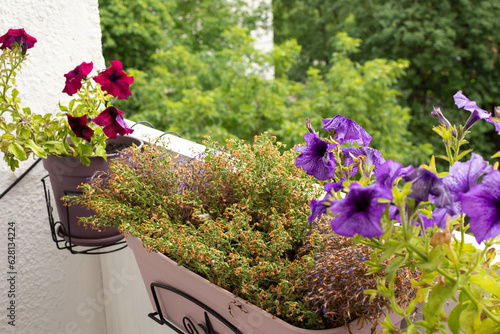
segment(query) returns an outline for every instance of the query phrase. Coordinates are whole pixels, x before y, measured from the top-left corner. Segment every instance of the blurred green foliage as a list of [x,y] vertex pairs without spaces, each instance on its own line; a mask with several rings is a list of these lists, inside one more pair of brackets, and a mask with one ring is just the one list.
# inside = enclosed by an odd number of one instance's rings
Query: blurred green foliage
[[[329,66],[324,68],[309,67],[302,81],[291,80],[290,76],[300,63],[301,46],[292,38],[275,45],[273,51],[267,54],[256,49],[248,31],[261,24],[257,19],[265,6],[252,13],[239,3],[220,0],[199,0],[196,6],[187,1],[167,1],[141,0],[142,6],[133,6],[134,13],[127,11],[120,0],[100,0],[104,53],[107,60],[119,58],[135,78],[132,97],[126,102],[119,101],[118,105],[129,119],[150,121],[156,128],[180,133],[184,138],[199,142],[210,132],[212,138],[222,141],[228,137],[249,140],[255,135],[268,131],[289,147],[303,142],[305,117],[309,118],[319,131],[322,119],[341,114],[356,121],[374,137],[372,146],[380,150],[385,157],[408,163],[426,160],[431,151],[429,145],[408,143],[413,134],[407,130],[410,119],[410,109],[398,105],[401,93],[393,87],[404,75],[409,63],[403,60],[373,59],[361,62],[351,60],[359,51],[361,41],[340,33],[329,36],[333,51],[327,57]],[[166,25],[160,29],[153,19],[145,19],[139,24],[155,26],[138,30],[136,36],[119,35],[133,25],[135,18],[154,18],[161,9],[168,11],[169,16],[159,20]],[[124,37],[121,52],[110,41],[117,41]],[[128,53],[127,49],[144,51],[142,55],[132,52]],[[122,16],[110,15],[115,11],[123,12]]]
[[[342,30],[351,36],[363,40],[358,53],[350,55],[353,60],[363,62],[379,57],[396,60],[407,59],[410,63],[407,74],[398,81],[396,88],[402,92],[401,105],[410,108],[412,117],[409,129],[413,132],[412,139],[414,143],[432,142],[438,152],[443,152],[439,136],[433,134],[431,124],[437,124],[429,116],[433,106],[441,107],[446,116],[455,124],[464,124],[469,115],[467,111],[457,109],[453,102],[453,96],[459,89],[472,100],[477,101],[479,106],[491,112],[494,106],[499,104],[500,63],[498,57],[500,21],[500,2],[496,0],[428,0],[424,1],[406,0],[273,0],[275,44],[295,37],[302,48],[298,63],[289,74],[294,80],[305,81],[309,67],[313,66],[326,73],[333,64],[328,56],[335,51],[334,35]],[[481,153],[486,157],[490,156],[500,148],[500,137],[495,134],[493,125],[482,122],[477,124],[470,138],[471,145],[477,153]]]

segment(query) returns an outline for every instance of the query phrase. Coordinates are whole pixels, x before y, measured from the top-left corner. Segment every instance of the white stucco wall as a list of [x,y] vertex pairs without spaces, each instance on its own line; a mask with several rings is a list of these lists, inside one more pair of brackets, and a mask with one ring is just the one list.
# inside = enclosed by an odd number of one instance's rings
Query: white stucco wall
[[[116,253],[97,256],[73,255],[65,250],[58,250],[51,239],[41,180],[47,174],[40,163],[14,188],[0,202],[0,311],[0,333],[33,334],[167,334],[175,332],[150,320],[147,315],[152,309],[132,253],[128,248]],[[93,61],[95,70],[105,67],[102,53],[97,0],[0,0],[0,36],[10,28],[23,28],[38,40],[34,48],[29,50],[30,56],[17,80],[23,106],[28,106],[36,113],[53,113],[57,111],[57,102],[69,98],[61,93],[64,86],[64,75],[83,61]],[[8,296],[10,288],[7,261],[8,225],[11,221],[15,223],[15,297]],[[14,173],[0,160],[0,194],[36,160],[28,160]],[[176,152],[189,154],[191,143],[172,138]],[[269,50],[272,34],[257,36],[257,47]],[[159,133],[142,126],[136,126],[138,136],[155,137]],[[8,325],[8,306],[15,301],[15,326]]]
[[[40,179],[46,174],[40,163],[31,173],[6,196],[0,200],[0,322],[0,333],[56,333],[105,333],[105,313],[99,313],[89,322],[77,312],[90,296],[95,296],[103,288],[100,257],[75,256],[66,251],[57,250],[51,239]],[[63,75],[85,60],[92,60],[96,66],[102,68],[104,64],[102,53],[97,0],[68,1],[64,0],[0,0],[0,35],[6,33],[9,28],[23,28],[38,40],[34,48],[29,50],[30,56],[18,78],[18,84],[24,106],[29,106],[35,113],[54,113],[57,109],[57,102],[64,97],[61,92],[64,85]],[[15,298],[9,298],[7,258],[7,222],[15,222],[16,233]],[[6,189],[34,160],[29,160],[14,174],[0,161],[0,192]],[[7,308],[12,300],[16,301],[15,326],[8,325]]]

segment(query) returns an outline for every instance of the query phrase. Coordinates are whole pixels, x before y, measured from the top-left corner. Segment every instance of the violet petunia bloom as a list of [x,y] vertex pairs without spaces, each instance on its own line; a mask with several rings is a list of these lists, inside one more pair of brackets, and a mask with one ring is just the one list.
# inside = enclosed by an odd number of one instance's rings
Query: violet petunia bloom
[[365,147],[369,145],[372,139],[372,137],[359,125],[355,122],[341,115],[337,115],[332,118],[322,120],[323,124],[323,129],[329,132],[334,131],[335,136],[334,138],[338,141],[339,145],[349,142],[352,144],[356,143]]
[[111,66],[106,69],[93,78],[96,82],[100,84],[103,90],[109,94],[120,99],[127,99],[131,94],[129,87],[134,81],[133,77],[126,74],[122,69],[123,68],[122,64],[119,60],[115,60],[110,62]]
[[[472,153],[471,159],[466,162],[457,162],[450,168],[449,175],[443,178],[443,181],[453,195],[454,202],[459,202],[462,193],[466,193],[474,186],[481,175],[489,173],[493,168],[485,161],[481,155]],[[462,212],[460,208],[458,212]]]
[[311,223],[317,218],[321,218],[322,215],[327,212],[328,207],[330,206],[329,197],[332,196],[332,191],[336,192],[344,187],[340,186],[341,187],[339,190],[339,183],[341,184],[343,182],[343,178],[340,182],[336,183],[329,183],[325,184],[324,188],[326,195],[320,200],[312,200],[310,205],[311,209],[311,214],[308,218],[309,223]]
[[443,178],[442,180],[444,184],[449,190],[452,196],[452,208],[438,208],[434,210],[432,216],[437,226],[444,228],[446,224],[447,217],[454,218],[463,212],[461,204],[461,195],[468,192],[476,183],[479,177],[483,174],[489,173],[493,168],[478,154],[472,153],[472,156],[470,160],[466,162],[456,162],[450,169],[449,175]]
[[470,100],[463,94],[461,90],[454,95],[454,101],[458,108],[463,108],[471,112],[471,114],[465,124],[463,129],[467,130],[475,124],[479,119],[483,119],[490,123],[494,124],[499,132],[500,128],[497,128],[497,122],[491,121],[491,114],[485,110],[478,107],[476,102]]
[[[351,155],[356,158],[362,155],[365,157],[365,163],[368,167],[375,166],[374,171],[375,175],[377,174],[379,166],[385,162],[385,160],[382,155],[378,150],[372,148],[366,147],[353,148],[352,146],[347,148],[342,148],[341,150],[344,156],[344,162],[345,166],[349,166],[354,163],[354,161]],[[358,171],[358,165],[353,165],[351,172],[349,176],[354,176]]]
[[24,29],[9,29],[7,33],[0,37],[0,43],[4,43],[0,47],[0,49],[5,49],[7,48],[12,49],[13,44],[16,43],[22,47],[23,51],[27,49],[32,48],[37,41],[37,39],[33,37],[26,33]]
[[303,137],[308,145],[304,146],[295,147],[295,151],[301,153],[296,159],[296,167],[298,168],[302,167],[308,174],[313,176],[319,180],[326,180],[334,178],[335,174],[335,156],[331,151],[336,145],[327,142],[319,138],[318,134],[308,133]]
[[80,117],[76,117],[69,115],[71,114],[66,113],[67,119],[68,119],[68,123],[70,127],[77,137],[83,138],[84,139],[89,142],[91,142],[91,138],[94,134],[94,130],[90,128],[87,124],[88,122],[87,115],[84,115]]
[[95,118],[92,119],[93,122],[99,125],[104,127],[103,130],[106,136],[112,139],[116,138],[117,134],[120,135],[131,134],[134,130],[129,127],[125,122],[123,118],[123,111],[120,110],[113,106],[110,106],[102,112]]
[[82,64],[77,66],[71,71],[64,75],[66,79],[64,90],[62,91],[66,93],[71,96],[81,89],[82,85],[82,80],[86,79],[86,76],[92,71],[93,67],[93,63],[91,61],[90,63],[82,62]]
[[500,171],[494,170],[483,177],[481,184],[477,184],[470,189],[467,193],[461,195],[461,202],[463,211],[470,219],[469,226],[477,241],[479,243],[487,239],[494,238],[500,234]]
[[445,228],[446,226],[447,217],[450,216],[450,218],[454,218],[459,214],[455,214],[455,213],[457,209],[455,207],[452,211],[446,208],[437,208],[433,210],[432,214],[432,218],[434,222],[435,225],[441,228]]
[[396,179],[409,173],[413,170],[413,166],[411,165],[403,168],[401,163],[392,160],[388,160],[380,165],[376,174],[376,182],[381,185],[385,187],[392,188]]
[[417,203],[429,201],[435,203],[438,208],[446,208],[453,211],[453,200],[452,195],[442,179],[432,172],[424,168],[419,167],[403,177],[403,182],[412,182],[411,188],[412,192],[408,197],[413,198]]
[[379,203],[377,199],[381,198],[392,199],[391,192],[377,184],[373,184],[369,186],[364,187],[356,183],[350,185],[350,190],[344,199],[332,201],[328,210],[339,215],[331,220],[331,225],[334,232],[340,235],[351,236],[355,234],[359,234],[365,237],[374,237],[382,235],[383,231],[380,225],[380,221],[382,217],[387,204]]

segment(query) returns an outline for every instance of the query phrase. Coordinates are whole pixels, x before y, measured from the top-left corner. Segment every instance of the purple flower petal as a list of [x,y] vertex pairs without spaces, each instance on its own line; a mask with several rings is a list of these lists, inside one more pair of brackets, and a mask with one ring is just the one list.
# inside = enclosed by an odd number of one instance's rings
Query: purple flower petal
[[408,166],[404,168],[402,167],[401,163],[392,160],[388,160],[380,165],[377,171],[376,176],[376,182],[385,187],[392,188],[394,181],[399,177],[403,176],[407,174],[413,170],[413,166]]
[[411,188],[412,192],[408,197],[412,198],[417,202],[425,202],[429,200],[437,205],[437,207],[444,207],[453,210],[453,202],[452,195],[447,187],[439,177],[429,170],[420,167],[420,168],[415,169],[411,172],[403,177],[403,182],[412,182]]
[[117,134],[122,135],[129,134],[135,131],[129,127],[125,122],[122,116],[124,112],[120,110],[113,106],[110,106],[102,112],[95,118],[91,120],[97,124],[104,127],[103,130],[106,136],[113,139],[117,137]]
[[492,166],[489,166],[482,156],[478,154],[472,153],[471,159],[466,162],[456,162],[450,169],[449,175],[443,178],[443,182],[445,183],[452,193],[455,201],[459,201],[462,193],[466,193],[476,184],[479,177],[483,174],[487,174],[492,170]]
[[355,122],[341,115],[337,115],[332,118],[328,119],[323,119],[322,121],[324,125],[322,128],[326,131],[334,131],[335,135],[334,138],[339,142],[339,146],[349,141],[352,144],[356,143],[365,147],[369,145],[372,139],[372,137],[359,125]]
[[445,228],[446,226],[446,221],[448,216],[450,216],[450,218],[454,218],[458,216],[458,214],[455,214],[453,210],[450,210],[446,208],[436,208],[432,213],[432,218],[433,220],[435,225],[441,228]]
[[70,127],[77,137],[83,138],[84,139],[89,142],[91,142],[91,138],[94,134],[94,130],[90,128],[87,124],[88,122],[87,115],[84,115],[80,117],[74,117],[67,113],[66,114],[68,121],[68,123]]
[[115,60],[110,62],[112,66],[109,67],[94,78],[94,80],[101,85],[102,89],[111,95],[120,99],[127,99],[131,94],[129,87],[134,81],[134,79],[132,76],[128,76],[122,69],[123,68],[122,64],[119,60]]
[[[374,171],[375,175],[377,174],[379,166],[385,162],[385,160],[382,155],[378,150],[372,148],[366,147],[353,148],[352,146],[347,148],[342,148],[341,150],[344,155],[344,162],[345,166],[349,166],[355,162],[351,156],[351,155],[357,158],[362,155],[365,157],[365,162],[368,167],[375,166]],[[350,176],[354,176],[358,171],[358,166],[354,164],[351,171]]]
[[2,43],[2,46],[0,46],[0,49],[5,49],[7,48],[12,49],[13,44],[18,43],[23,49],[27,49],[32,48],[37,41],[37,39],[27,34],[24,29],[9,29],[7,33],[0,37],[0,43]]
[[77,66],[71,71],[64,75],[66,79],[64,90],[62,91],[66,93],[71,96],[81,89],[82,85],[82,80],[92,71],[93,67],[93,63],[91,61],[90,63],[82,62],[82,64]]
[[[332,191],[335,192],[339,190],[343,189],[342,183],[345,181],[342,178],[339,182],[333,183],[328,183],[324,185],[324,189],[327,194],[320,200],[312,200],[310,205],[311,209],[311,214],[308,218],[309,223],[311,223],[317,218],[321,218],[322,214],[326,213],[329,206],[330,206],[329,201],[329,197],[332,196]],[[324,204],[327,203],[329,204]]]
[[295,151],[301,153],[296,159],[296,167],[298,168],[302,167],[308,174],[313,176],[319,180],[326,180],[334,178],[335,174],[335,157],[331,150],[337,145],[326,142],[320,139],[317,134],[311,133],[307,133],[304,137],[308,145],[304,146],[295,147]]
[[369,186],[364,187],[356,183],[350,184],[350,190],[344,199],[340,200],[332,201],[329,210],[334,213],[340,214],[331,220],[331,225],[334,232],[340,235],[351,236],[355,234],[359,234],[365,237],[373,237],[382,235],[383,231],[380,226],[380,219],[381,219],[387,204],[378,203],[378,198],[383,198],[392,199],[392,194],[386,189],[377,184],[373,184]]
[[469,223],[471,232],[474,233],[477,242],[479,243],[487,239],[493,238],[500,234],[500,171],[494,170],[483,177],[481,184],[477,184],[470,189],[467,193],[461,195],[462,210],[471,218]]
[[480,119],[484,119],[491,122],[491,114],[485,110],[481,109],[482,108],[477,107],[477,103],[468,99],[465,95],[464,96],[461,90],[454,95],[454,99],[455,103],[459,108],[463,108],[471,112],[471,114],[466,122],[463,129],[469,129],[473,125]]

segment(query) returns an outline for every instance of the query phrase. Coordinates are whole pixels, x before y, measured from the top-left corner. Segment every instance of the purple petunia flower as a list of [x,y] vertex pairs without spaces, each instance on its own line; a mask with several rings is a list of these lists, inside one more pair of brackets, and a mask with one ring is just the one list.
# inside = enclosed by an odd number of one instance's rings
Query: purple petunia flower
[[[324,187],[326,194],[321,200],[312,200],[310,205],[311,209],[311,214],[308,218],[309,223],[311,223],[317,218],[321,218],[322,214],[326,213],[329,206],[330,206],[329,201],[329,197],[332,196],[332,191],[338,191],[338,183],[327,183]],[[341,180],[340,184],[343,182]]]
[[500,234],[500,171],[494,170],[483,177],[481,184],[477,184],[470,189],[467,193],[461,195],[461,202],[463,211],[471,218],[469,223],[471,232],[474,233],[477,242],[479,243],[487,239],[493,238]]
[[369,145],[372,139],[372,137],[359,125],[355,122],[341,115],[337,115],[332,118],[322,120],[323,124],[324,124],[322,128],[326,131],[334,131],[335,136],[334,138],[339,142],[339,146],[349,141],[352,144],[356,143],[365,147]]
[[446,226],[446,221],[448,216],[450,216],[450,218],[454,218],[458,215],[456,212],[457,209],[454,204],[454,209],[450,210],[446,208],[437,208],[433,210],[432,214],[432,218],[434,222],[435,225],[441,228],[445,228]]
[[89,142],[91,142],[91,138],[94,134],[94,130],[90,128],[87,124],[88,122],[87,115],[84,115],[80,117],[74,117],[67,113],[66,114],[68,121],[68,123],[70,127],[77,137],[83,138]]
[[[365,163],[368,167],[375,166],[374,171],[375,175],[377,174],[379,166],[385,162],[385,160],[382,155],[378,150],[372,148],[366,147],[353,148],[352,146],[347,148],[342,148],[341,150],[344,155],[344,162],[345,166],[349,166],[355,162],[351,156],[351,155],[356,158],[362,155],[365,157]],[[358,171],[358,165],[353,165],[350,176],[354,176]]]
[[92,119],[93,122],[99,125],[104,127],[103,130],[106,136],[113,139],[117,137],[117,134],[122,135],[129,134],[135,131],[129,127],[125,122],[123,118],[123,111],[120,110],[113,106],[110,106],[102,112],[95,118]]
[[0,49],[5,49],[7,48],[12,49],[13,44],[16,43],[20,45],[24,50],[32,48],[37,41],[37,39],[33,37],[26,33],[24,29],[9,29],[7,33],[0,37],[0,43],[3,43]]
[[94,77],[94,81],[100,84],[103,90],[109,94],[120,99],[127,99],[131,94],[129,87],[134,81],[133,77],[126,74],[122,69],[123,68],[122,64],[119,60],[115,60],[110,62],[111,66],[106,69],[98,75]]
[[454,96],[454,101],[458,108],[463,108],[471,112],[471,114],[465,124],[463,129],[467,130],[475,124],[479,119],[483,119],[495,126],[497,132],[500,132],[500,124],[499,124],[491,119],[491,115],[489,112],[478,107],[476,101],[472,101],[467,98],[460,89]]
[[90,63],[82,62],[82,64],[77,66],[71,71],[64,75],[66,79],[64,90],[62,91],[66,93],[71,96],[81,89],[82,85],[82,80],[85,79],[88,74],[92,71],[93,67],[93,63],[91,61]]
[[[474,186],[481,175],[489,173],[492,169],[492,166],[489,166],[482,156],[474,153],[472,153],[471,159],[466,162],[456,162],[450,169],[449,175],[443,178],[443,181],[453,195],[454,202],[460,202],[461,194],[467,192]],[[458,212],[462,212],[460,208]]]
[[380,226],[380,219],[381,219],[387,204],[378,203],[379,198],[393,199],[391,192],[377,184],[373,184],[369,186],[364,187],[356,183],[350,185],[350,190],[344,199],[332,201],[328,211],[340,214],[331,220],[331,225],[334,232],[340,235],[351,236],[355,234],[359,234],[365,237],[373,237],[382,235],[383,231]]
[[442,180],[434,173],[422,167],[415,169],[403,177],[403,182],[412,182],[411,188],[412,192],[408,197],[413,198],[417,203],[421,202],[425,202],[429,200],[434,203],[435,203],[438,208],[448,208],[449,210],[453,210],[453,202],[452,195],[447,187]]
[[326,180],[334,178],[335,174],[335,157],[331,150],[337,145],[326,142],[320,139],[318,135],[313,133],[307,133],[304,137],[307,144],[306,146],[295,147],[295,151],[301,153],[296,159],[296,167],[298,168],[302,167],[308,174],[313,176],[319,180]]
[[376,176],[376,182],[381,185],[389,188],[393,188],[392,187],[396,179],[409,173],[413,170],[413,166],[408,166],[403,168],[401,163],[392,160],[388,160],[380,165],[377,171]]

